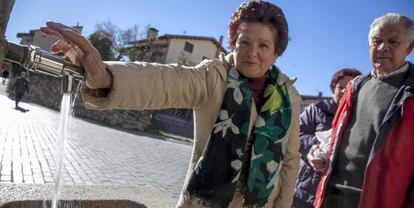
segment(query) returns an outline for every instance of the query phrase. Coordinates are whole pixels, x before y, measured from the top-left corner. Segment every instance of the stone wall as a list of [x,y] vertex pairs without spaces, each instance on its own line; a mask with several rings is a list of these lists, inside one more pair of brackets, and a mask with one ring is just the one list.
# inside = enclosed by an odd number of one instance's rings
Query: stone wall
[[[83,106],[80,93],[76,97],[74,108],[75,116],[102,123],[111,126],[131,130],[149,133],[156,133],[158,132],[151,124],[152,111],[140,111],[118,110],[107,110],[103,111],[89,110]],[[52,76],[35,73],[30,73],[29,77],[30,81],[30,92],[29,97],[30,101],[56,110],[60,109],[60,105],[62,97],[61,90],[61,78],[53,77]],[[78,85],[77,82],[73,87],[73,92],[75,92]]]

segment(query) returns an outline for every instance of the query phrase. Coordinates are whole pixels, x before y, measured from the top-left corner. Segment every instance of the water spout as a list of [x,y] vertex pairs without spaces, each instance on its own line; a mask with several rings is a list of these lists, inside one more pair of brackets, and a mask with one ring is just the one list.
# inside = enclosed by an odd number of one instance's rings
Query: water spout
[[81,66],[77,65],[65,60],[61,57],[52,54],[39,48],[39,47],[31,45],[21,45],[14,43],[6,41],[6,45],[4,53],[4,61],[6,61],[18,64],[27,70],[30,71],[42,73],[57,77],[66,76],[70,76],[78,80],[84,80],[83,70]]
[[74,79],[72,75],[65,75],[62,77],[61,88],[61,92],[64,94],[71,94],[74,82],[74,80],[72,79]]

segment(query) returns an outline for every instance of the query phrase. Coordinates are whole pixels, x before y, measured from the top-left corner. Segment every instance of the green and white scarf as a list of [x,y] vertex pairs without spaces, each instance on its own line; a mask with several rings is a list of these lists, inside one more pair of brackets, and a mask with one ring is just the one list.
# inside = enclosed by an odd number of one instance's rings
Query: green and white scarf
[[[202,200],[203,204],[216,207],[227,207],[235,194],[236,185],[239,180],[243,185],[242,194],[245,198],[244,205],[250,205],[261,206],[265,204],[273,189],[276,179],[279,175],[287,143],[286,135],[291,122],[291,105],[286,84],[279,85],[277,81],[279,71],[274,65],[266,74],[266,86],[263,96],[266,101],[260,110],[252,130],[252,144],[250,149],[245,150],[248,137],[253,100],[252,92],[247,78],[237,72],[234,67],[229,70],[227,80],[226,88],[220,114],[213,129],[208,143],[194,169],[186,188],[187,193]],[[239,178],[243,168],[247,177]],[[251,158],[246,160],[246,156]]]

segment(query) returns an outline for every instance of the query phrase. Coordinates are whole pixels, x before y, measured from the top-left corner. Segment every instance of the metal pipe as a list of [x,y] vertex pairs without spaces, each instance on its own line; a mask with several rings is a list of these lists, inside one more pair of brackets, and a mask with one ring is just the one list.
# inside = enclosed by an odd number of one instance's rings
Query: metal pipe
[[7,42],[6,47],[4,61],[12,62],[20,65],[29,71],[36,72],[47,74],[55,77],[70,76],[77,80],[84,80],[85,78],[82,67],[65,60],[61,57],[53,55],[52,54],[37,47],[32,45],[21,45],[10,42]]
[[73,80],[73,76],[69,75],[65,75],[62,77],[61,86],[61,92],[64,93],[70,93],[72,92]]

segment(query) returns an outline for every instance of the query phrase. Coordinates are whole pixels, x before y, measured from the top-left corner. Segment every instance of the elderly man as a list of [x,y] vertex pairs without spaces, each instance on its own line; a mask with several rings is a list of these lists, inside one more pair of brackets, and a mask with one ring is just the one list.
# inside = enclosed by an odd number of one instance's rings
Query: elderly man
[[330,148],[327,153],[330,161],[329,167],[324,167],[318,164],[318,158],[310,153],[311,163],[315,170],[326,172],[319,185],[316,198],[314,203],[315,207],[344,207],[348,208],[357,207],[379,208],[384,207],[414,207],[414,68],[413,64],[405,60],[414,47],[414,25],[412,20],[405,16],[398,14],[387,14],[374,20],[371,26],[369,34],[369,42],[370,58],[373,68],[370,74],[358,77],[348,85],[333,122],[333,130],[330,143]]

